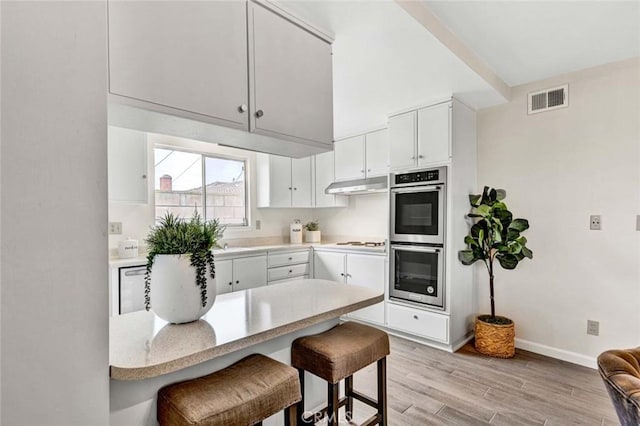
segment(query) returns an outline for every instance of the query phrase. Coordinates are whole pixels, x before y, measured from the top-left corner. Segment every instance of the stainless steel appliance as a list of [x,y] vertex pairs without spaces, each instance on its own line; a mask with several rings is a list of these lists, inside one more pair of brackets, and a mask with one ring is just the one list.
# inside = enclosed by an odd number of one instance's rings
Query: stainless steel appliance
[[439,309],[444,309],[444,248],[421,245],[392,244],[390,248],[390,265],[391,275],[389,297],[396,300],[424,305]]
[[444,245],[446,192],[446,167],[399,173],[391,173],[390,178],[390,241],[394,243],[399,242]]

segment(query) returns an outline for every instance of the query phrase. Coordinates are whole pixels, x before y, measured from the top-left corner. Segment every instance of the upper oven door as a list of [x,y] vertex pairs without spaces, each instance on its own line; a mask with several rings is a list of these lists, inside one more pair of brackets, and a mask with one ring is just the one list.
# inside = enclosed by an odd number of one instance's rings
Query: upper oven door
[[445,206],[444,185],[436,185],[434,186],[420,186],[397,188],[391,189],[390,236],[390,242],[409,242],[433,244],[444,244],[444,214]]

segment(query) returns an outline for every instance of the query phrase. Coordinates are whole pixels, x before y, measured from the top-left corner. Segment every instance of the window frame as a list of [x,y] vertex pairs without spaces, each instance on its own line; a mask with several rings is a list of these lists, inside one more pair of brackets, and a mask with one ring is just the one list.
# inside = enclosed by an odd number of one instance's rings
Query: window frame
[[[156,149],[162,149],[176,151],[193,154],[201,156],[201,172],[202,182],[201,207],[203,219],[207,221],[213,219],[206,216],[206,211],[207,207],[206,200],[207,196],[206,191],[206,157],[210,158],[226,160],[238,161],[243,163],[244,179],[244,202],[245,216],[243,219],[243,224],[227,224],[220,222],[228,229],[249,229],[251,222],[251,208],[249,202],[250,187],[249,176],[249,158],[225,154],[200,151],[199,150],[173,146],[168,144],[153,143],[153,172],[154,180],[153,184],[154,202],[154,217],[156,214],[156,196],[155,198],[156,189],[155,185],[156,181]],[[158,216],[154,219],[157,223]]]

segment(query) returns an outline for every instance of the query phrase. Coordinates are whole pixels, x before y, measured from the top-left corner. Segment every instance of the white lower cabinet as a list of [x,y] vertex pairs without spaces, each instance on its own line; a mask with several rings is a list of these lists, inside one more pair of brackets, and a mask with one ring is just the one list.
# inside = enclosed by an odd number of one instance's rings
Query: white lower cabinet
[[230,292],[249,289],[266,285],[267,281],[267,255],[260,255],[258,256],[242,257],[238,258],[215,261],[216,277],[216,288],[217,294],[222,294]]
[[387,327],[444,343],[449,343],[449,318],[447,315],[434,313],[427,311],[391,303],[387,303]]
[[[361,286],[384,292],[386,279],[385,257],[380,255],[324,251],[314,250],[314,277],[318,279],[325,279],[344,283],[348,285]],[[385,313],[385,304],[383,302],[353,312],[347,315],[352,318],[377,324],[384,325]]]
[[268,253],[267,268],[267,280],[269,285],[277,283],[299,279],[308,278],[310,274],[310,249],[299,250],[282,252],[280,251]]

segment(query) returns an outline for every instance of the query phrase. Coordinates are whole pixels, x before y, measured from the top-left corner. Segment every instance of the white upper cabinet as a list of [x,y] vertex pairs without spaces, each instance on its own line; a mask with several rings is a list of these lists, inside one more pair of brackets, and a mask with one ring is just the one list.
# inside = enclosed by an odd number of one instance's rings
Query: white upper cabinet
[[390,150],[391,170],[400,170],[445,163],[449,162],[451,157],[451,101],[390,117],[389,124],[391,145]]
[[327,207],[346,206],[348,202],[347,197],[334,195],[325,193],[325,189],[335,180],[334,175],[334,151],[330,151],[325,153],[314,155],[314,163],[314,207]]
[[253,131],[271,136],[292,137],[331,145],[333,139],[332,84],[332,49],[329,43],[292,22],[268,10],[261,5],[250,2],[250,26],[252,31],[253,57],[253,79],[252,115]]
[[258,202],[258,207],[277,207],[281,208],[294,207],[312,207],[312,157],[298,159],[259,153],[256,156],[256,167]]
[[147,2],[109,1],[109,85],[111,93],[208,116],[221,120],[227,126],[248,129],[248,111],[242,111],[242,106],[248,106],[248,76],[246,2]]
[[108,192],[110,201],[137,204],[146,204],[148,200],[149,184],[147,176],[147,141],[145,133],[127,129],[109,126],[108,131]]
[[[333,140],[332,49],[328,38],[280,9],[248,1],[109,1],[109,88],[114,100],[144,109],[238,129],[262,135],[325,149],[329,148]],[[274,149],[262,144],[264,150]]]
[[418,166],[424,166],[433,164],[437,164],[449,161],[451,154],[450,136],[451,116],[451,103],[444,103],[418,110],[418,136],[417,140],[418,162]]
[[337,141],[334,144],[335,158],[335,181],[358,179],[369,177],[385,175],[389,172],[389,141],[387,128],[357,136]]
[[366,176],[369,177],[385,175],[389,173],[389,166],[390,162],[389,157],[389,145],[388,128],[376,131],[365,134],[365,154]]
[[335,180],[338,181],[365,178],[365,136],[361,135],[355,137],[339,140],[334,143],[335,159]]

